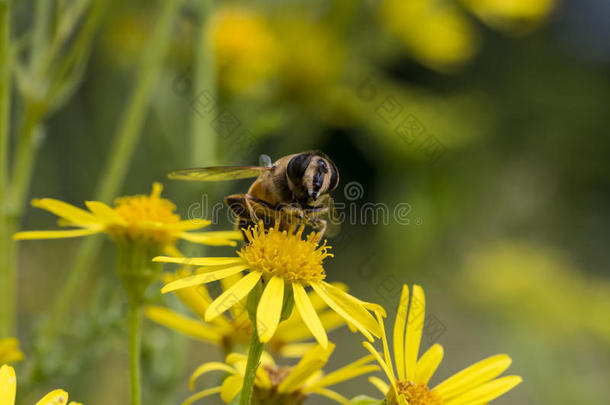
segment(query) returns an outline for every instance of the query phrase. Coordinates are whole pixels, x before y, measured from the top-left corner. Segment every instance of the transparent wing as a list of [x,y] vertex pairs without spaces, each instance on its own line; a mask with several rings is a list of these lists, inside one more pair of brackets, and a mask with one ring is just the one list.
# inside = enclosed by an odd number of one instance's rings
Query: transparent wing
[[271,159],[270,156],[269,156],[265,154],[261,154],[259,157],[259,166],[266,167],[270,167],[274,164],[273,163]]
[[326,235],[330,237],[334,237],[338,236],[341,231],[341,224],[343,220],[340,214],[336,209],[333,198],[329,196],[328,201],[328,208],[327,217],[323,219],[327,220],[327,226]]
[[168,174],[169,179],[174,179],[194,181],[222,181],[257,177],[262,173],[270,169],[270,167],[248,166],[221,166],[217,167],[196,168],[177,170]]

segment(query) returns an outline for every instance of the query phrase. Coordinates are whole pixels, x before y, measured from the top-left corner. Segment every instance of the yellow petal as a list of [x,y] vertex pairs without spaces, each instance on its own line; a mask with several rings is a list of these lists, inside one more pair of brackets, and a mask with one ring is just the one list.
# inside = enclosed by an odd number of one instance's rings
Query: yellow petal
[[102,228],[92,227],[93,228],[88,228],[68,230],[44,231],[27,231],[19,232],[13,235],[14,240],[26,240],[47,239],[51,239],[68,238],[85,236],[94,234],[102,232]]
[[439,344],[434,344],[424,353],[418,361],[416,365],[416,373],[414,382],[419,383],[423,383],[427,384],[433,375],[440,364],[442,360],[444,352],[443,347]]
[[[385,362],[389,367],[392,372],[394,371],[392,366],[392,362],[389,350],[387,338],[385,332],[385,328],[384,325],[382,316],[378,313],[376,314],[381,330],[383,330],[384,332],[382,334],[382,341],[384,358]],[[394,379],[395,377],[393,373]]]
[[406,376],[405,370],[404,343],[404,337],[409,297],[409,290],[407,285],[403,285],[402,291],[396,315],[393,333],[393,343],[395,363],[399,380],[405,380]]
[[65,390],[57,389],[46,395],[40,400],[35,405],[66,405],[68,401],[68,394]]
[[387,364],[381,356],[372,345],[368,342],[362,342],[363,346],[371,353],[382,368],[389,380],[396,393],[396,379],[393,372],[391,364]]
[[[279,325],[275,335],[279,341],[292,342],[310,338],[312,334],[309,328],[305,324],[298,310],[295,310],[289,319]],[[330,331],[345,323],[344,319],[331,309],[318,314],[321,323],[325,331],[331,332]],[[308,299],[312,296],[308,294]]]
[[102,202],[96,201],[86,201],[85,203],[91,212],[95,214],[97,218],[104,222],[106,224],[115,224],[126,225],[127,223],[124,218],[119,215],[118,212]]
[[504,354],[500,354],[484,359],[453,375],[438,385],[433,389],[442,397],[448,400],[479,385],[491,380],[499,375],[509,367],[512,361],[510,357]]
[[349,313],[340,305],[334,300],[326,290],[325,285],[320,283],[316,283],[312,282],[310,284],[313,289],[327,304],[330,307],[347,321],[352,324],[370,341],[374,340],[372,336],[369,332],[366,327],[353,317],[351,312]]
[[18,339],[14,338],[7,338],[3,339],[0,339],[0,364],[5,364],[14,362],[22,360],[24,357],[23,353],[19,349],[19,343]]
[[522,382],[522,378],[518,376],[507,376],[486,383],[465,393],[458,397],[446,402],[445,405],[479,405],[484,404],[500,396],[513,388],[517,385]]
[[326,349],[319,345],[307,352],[286,378],[282,381],[278,387],[278,392],[283,393],[288,393],[293,392],[300,388],[308,378],[316,372],[322,369],[327,362],[329,357],[334,350],[335,344],[329,343]]
[[233,306],[241,301],[241,299],[247,295],[261,278],[262,273],[258,272],[251,272],[242,278],[235,284],[225,291],[213,301],[207,309],[205,315],[206,323],[217,317]]
[[[235,305],[230,308],[230,313],[233,320],[242,320],[238,322],[244,322],[249,323],[249,317],[247,313],[247,299],[244,298],[240,304],[241,305]],[[221,279],[220,282],[224,291],[229,289],[241,279],[241,274],[238,274]]]
[[334,391],[329,389],[319,388],[317,390],[311,391],[335,401],[343,405],[350,405],[351,402],[348,399]]
[[209,232],[201,232],[197,233],[193,232],[184,232],[179,236],[183,239],[191,242],[204,244],[212,246],[235,246],[238,244],[234,241],[241,239],[241,233],[239,233],[239,238],[236,238],[237,235],[232,231],[213,231]]
[[[365,307],[366,303],[341,290],[326,282],[322,281],[321,283],[326,287],[327,291],[339,305],[343,306],[346,310],[372,333],[375,337],[379,338],[381,335],[381,330],[378,322],[375,318]],[[380,311],[380,315],[386,314],[382,307]],[[374,304],[372,307],[377,308]]]
[[158,306],[148,306],[145,310],[145,316],[154,321],[169,328],[191,337],[212,343],[220,343],[221,336],[215,329],[211,328],[200,321],[184,316],[166,308]]
[[183,231],[199,229],[207,226],[211,224],[211,221],[207,220],[199,219],[190,219],[186,220],[183,220],[173,223],[163,225],[168,229],[180,231]]
[[224,363],[220,362],[209,362],[203,364],[196,369],[191,376],[189,380],[189,388],[193,391],[195,381],[202,375],[212,371],[224,371],[230,374],[235,374],[236,372],[232,367]]
[[417,285],[413,285],[411,302],[407,320],[406,334],[405,341],[405,356],[406,380],[413,381],[415,377],[416,367],[424,321],[425,313],[425,296],[421,287]]
[[384,396],[388,393],[390,386],[380,379],[381,378],[375,377],[369,377],[369,382],[371,382]]
[[102,222],[94,215],[82,209],[62,201],[50,198],[45,198],[41,199],[36,199],[32,200],[32,206],[46,210],[74,224],[85,226],[96,225],[102,224]]
[[297,308],[302,319],[312,334],[322,347],[327,348],[328,340],[326,332],[303,286],[298,283],[293,283],[292,285],[294,296],[295,305]]
[[0,368],[0,405],[13,405],[15,400],[16,390],[16,376],[13,367],[6,365],[2,365]]
[[375,371],[379,371],[379,367],[375,365],[367,365],[359,367],[346,366],[332,372],[323,377],[310,386],[306,388],[306,391],[314,391],[318,388],[326,387],[345,381],[352,379],[361,375]]
[[240,272],[248,268],[246,264],[237,265],[201,274],[191,276],[176,280],[164,286],[161,290],[163,294],[180,289],[210,282],[215,281]]
[[284,345],[279,349],[279,353],[282,357],[291,358],[301,358],[305,353],[313,348],[317,343],[295,343],[293,344],[288,344]]
[[186,399],[187,400],[183,401],[181,405],[189,405],[198,400],[207,396],[212,395],[221,391],[221,387],[219,386],[220,387],[215,387],[203,390],[194,394]]
[[261,342],[265,343],[269,341],[273,335],[279,323],[282,310],[284,291],[284,281],[281,277],[273,276],[266,285],[258,304],[256,316],[257,326],[257,331]]
[[221,386],[221,399],[226,403],[230,403],[241,390],[243,385],[243,377],[238,375],[234,375],[226,378],[223,382]]
[[227,364],[234,365],[239,362],[247,362],[247,356],[241,353],[240,353],[233,352],[228,355],[227,355],[225,360]]
[[194,257],[190,258],[180,257],[156,256],[158,257],[153,258],[153,262],[173,263],[182,264],[193,266],[208,266],[231,265],[235,264],[246,263],[239,257]]

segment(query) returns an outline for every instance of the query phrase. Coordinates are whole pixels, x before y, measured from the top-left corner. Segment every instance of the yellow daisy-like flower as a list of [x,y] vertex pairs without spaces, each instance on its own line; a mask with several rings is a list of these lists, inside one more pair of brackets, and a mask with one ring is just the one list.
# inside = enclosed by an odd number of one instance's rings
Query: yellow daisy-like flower
[[183,258],[157,257],[154,261],[201,266],[200,273],[174,281],[163,287],[162,293],[178,290],[223,279],[243,272],[247,269],[248,274],[242,277],[213,301],[205,311],[204,318],[208,323],[243,300],[262,279],[265,286],[256,309],[256,327],[260,341],[264,343],[270,341],[277,329],[280,321],[284,300],[292,294],[295,306],[303,321],[316,339],[323,347],[327,346],[328,341],[325,329],[305,289],[309,285],[321,300],[344,319],[348,324],[362,332],[367,339],[372,341],[374,336],[379,337],[381,332],[378,324],[368,310],[384,311],[379,305],[363,302],[332,285],[324,281],[326,275],[321,262],[330,255],[326,243],[319,245],[320,234],[312,232],[304,241],[302,235],[304,227],[300,227],[296,232],[294,227],[287,231],[280,231],[277,225],[266,232],[263,226],[260,224],[245,231],[247,243],[238,253],[239,257]]
[[[14,369],[7,365],[3,365],[0,369],[0,405],[14,405],[16,393],[16,377]],[[64,405],[68,404],[68,395],[66,391],[60,389],[56,389],[44,396],[36,405]],[[83,405],[72,401],[68,405]]]
[[557,0],[505,0],[501,1],[495,0],[462,0],[462,3],[487,24],[495,28],[512,31],[526,31],[537,26],[548,18],[555,7]]
[[0,339],[0,364],[4,364],[18,361],[22,360],[24,356],[22,352],[18,348],[19,343],[17,339],[13,338],[7,338],[3,339]]
[[46,231],[26,231],[15,234],[14,238],[19,240],[30,239],[51,239],[77,237],[101,233],[106,233],[117,242],[127,242],[148,243],[164,247],[170,254],[175,254],[175,242],[179,239],[210,245],[223,245],[236,246],[235,239],[242,239],[238,232],[187,232],[205,227],[212,222],[204,220],[181,220],[179,215],[175,213],[176,206],[170,201],[160,197],[163,187],[161,183],[154,183],[151,195],[140,195],[116,198],[113,208],[99,201],[86,201],[87,211],[59,200],[48,198],[32,200],[32,206],[47,210],[60,217],[59,224],[65,226],[73,226],[78,229]]
[[386,397],[388,405],[482,405],[500,396],[520,383],[523,379],[518,376],[507,376],[496,378],[508,368],[513,360],[505,354],[495,355],[478,362],[455,374],[431,389],[426,385],[440,364],[444,353],[441,345],[435,343],[418,359],[420,343],[423,329],[425,310],[425,297],[422,288],[417,285],[413,286],[411,302],[409,307],[409,289],[405,284],[402,291],[395,323],[393,337],[394,363],[396,367],[395,374],[381,316],[378,317],[382,329],[383,357],[367,342],[363,343],[379,363],[389,379],[391,386],[374,376],[369,379]]
[[424,65],[442,72],[454,70],[462,65],[472,57],[478,47],[478,40],[475,30],[472,25],[456,5],[451,2],[442,2],[427,0],[384,0],[381,5],[380,10],[382,21],[395,36],[400,39],[411,55]]
[[214,46],[216,59],[221,81],[234,91],[241,91],[255,84],[259,84],[272,76],[277,71],[277,61],[276,50],[278,45],[263,15],[252,9],[239,5],[232,4],[221,6],[211,19],[210,28],[210,35]]
[[[334,348],[334,344],[329,343],[326,348],[317,345],[306,353],[295,367],[281,367],[275,364],[271,356],[265,354],[256,372],[253,397],[255,403],[272,403],[296,405],[300,404],[311,394],[316,394],[324,396],[345,405],[350,403],[348,399],[328,387],[380,369],[376,366],[369,363],[373,360],[373,356],[367,356],[328,374],[324,375],[321,370],[326,364]],[[231,402],[242,388],[247,361],[247,356],[236,353],[232,353],[226,357],[226,363],[218,362],[211,362],[201,365],[193,374],[190,379],[190,386],[193,390],[196,379],[202,375],[212,371],[222,371],[229,373],[220,386],[203,390],[193,395],[184,401],[182,405],[188,405],[200,399],[220,392],[221,399],[226,403]]]
[[[207,285],[200,285],[181,289],[176,291],[178,298],[194,313],[200,316],[201,320],[184,315],[162,306],[148,306],[145,311],[146,316],[153,321],[196,339],[219,346],[227,354],[235,350],[239,346],[247,346],[252,332],[252,324],[248,315],[247,304],[245,300],[235,305],[226,313],[213,319],[209,323],[204,321],[206,312],[213,300]],[[312,336],[310,331],[304,324],[298,311],[293,311],[292,315],[284,322],[280,323],[273,337],[267,345],[267,349],[286,357],[300,357],[315,344],[305,341]],[[309,292],[309,298],[320,319],[325,330],[329,331],[338,327],[344,323],[343,319],[335,312],[326,308],[324,302],[318,297]],[[193,274],[185,269],[181,269],[177,274],[167,274],[163,279],[167,283]],[[223,292],[240,280],[239,274],[221,280]],[[344,285],[332,283],[338,288],[346,290]]]

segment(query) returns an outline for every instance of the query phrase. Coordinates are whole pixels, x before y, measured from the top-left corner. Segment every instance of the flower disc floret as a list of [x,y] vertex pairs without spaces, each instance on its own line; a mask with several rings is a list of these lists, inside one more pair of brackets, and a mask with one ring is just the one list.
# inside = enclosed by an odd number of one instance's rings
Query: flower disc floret
[[238,253],[248,264],[251,270],[259,271],[268,276],[276,276],[290,282],[298,282],[302,283],[317,282],[324,280],[326,276],[322,263],[325,258],[334,256],[327,251],[331,248],[324,241],[322,245],[318,245],[320,234],[311,232],[304,240],[302,236],[305,226],[301,226],[294,232],[294,227],[287,231],[280,231],[278,225],[266,232],[260,223],[258,226],[248,228],[245,232],[247,243]]
[[176,206],[170,201],[160,197],[163,186],[159,183],[154,183],[151,195],[140,195],[120,197],[115,199],[114,206],[114,211],[123,219],[124,223],[110,225],[107,230],[110,236],[117,241],[127,240],[138,241],[149,241],[164,246],[174,243],[179,235],[179,231],[171,229],[171,225],[180,223],[180,217],[175,212]]

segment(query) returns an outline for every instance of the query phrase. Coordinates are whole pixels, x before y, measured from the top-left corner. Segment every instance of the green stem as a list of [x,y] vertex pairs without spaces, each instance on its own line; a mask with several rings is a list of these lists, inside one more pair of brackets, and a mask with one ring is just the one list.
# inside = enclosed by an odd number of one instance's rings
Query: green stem
[[254,326],[249,348],[248,358],[245,372],[239,405],[250,405],[256,374],[258,368],[260,363],[260,359],[265,345],[259,341],[258,334]]
[[[131,92],[114,139],[105,167],[101,172],[104,176],[100,181],[93,199],[107,202],[118,193],[119,189],[122,184],[141,132],[157,78],[170,41],[172,24],[178,11],[180,0],[169,0],[163,2],[164,6],[159,22],[143,55],[138,69],[135,75],[136,82]],[[63,325],[72,300],[88,269],[92,268],[93,261],[101,246],[101,240],[97,238],[88,238],[83,243],[69,269],[67,278],[58,297],[53,306],[46,335],[47,339],[53,339],[56,331]]]
[[[204,90],[209,95],[215,99],[217,97],[216,84],[216,77],[214,53],[213,45],[210,39],[209,30],[209,23],[214,7],[214,0],[204,0],[201,5],[200,22],[200,27],[198,35],[198,41],[196,41],[195,62],[192,99],[196,99]],[[191,108],[191,166],[210,166],[215,164],[216,154],[216,137],[213,129],[208,120],[202,118],[196,108]]]
[[131,405],[141,405],[141,375],[140,371],[141,337],[142,321],[140,311],[140,306],[138,302],[130,299],[129,301],[128,318],[128,325],[129,331],[128,333],[130,379],[130,393]]
[[23,204],[26,197],[31,179],[37,147],[38,146],[36,130],[40,117],[32,105],[28,105],[19,132],[14,162],[12,170],[13,177],[10,189],[3,201],[2,224],[2,233],[0,243],[0,254],[2,254],[2,267],[0,271],[0,296],[4,300],[0,314],[0,336],[6,336],[13,335],[15,330],[16,292],[16,264],[17,258],[16,245],[11,236],[16,232],[23,209]]
[[14,226],[12,218],[8,213],[6,203],[8,180],[8,153],[10,121],[11,87],[12,86],[10,36],[10,4],[8,0],[0,1],[0,222],[0,297],[3,297],[3,302],[0,306],[0,338],[12,336],[14,329],[15,318],[14,314],[15,302],[15,282],[14,243],[12,239],[12,233]]
[[15,156],[12,169],[12,179],[8,204],[8,211],[17,218],[20,218],[23,212],[25,200],[28,193],[39,143],[40,134],[37,132],[41,130],[39,126],[41,115],[40,109],[34,103],[28,103],[25,107],[25,111],[23,121],[18,135]]
[[36,75],[40,73],[39,69],[40,69],[39,63],[46,47],[49,35],[49,22],[53,3],[47,0],[36,0],[34,8],[34,22],[33,29],[32,48],[29,56],[30,68],[30,73]]
[[128,299],[128,336],[130,379],[130,391],[131,405],[141,405],[141,379],[140,366],[142,330],[141,308],[147,288],[159,278],[161,267],[158,263],[153,263],[152,259],[160,252],[161,247],[154,244],[139,243],[127,240],[123,242],[117,242],[117,263],[116,268],[118,276]]
[[118,130],[109,154],[109,158],[102,172],[105,176],[98,188],[96,195],[98,200],[107,201],[116,195],[124,178],[136,145],[139,139],[154,88],[171,38],[172,26],[180,4],[180,0],[168,0],[161,3],[164,5],[159,22],[144,53],[136,75],[136,83],[130,94],[125,112],[121,118]]

